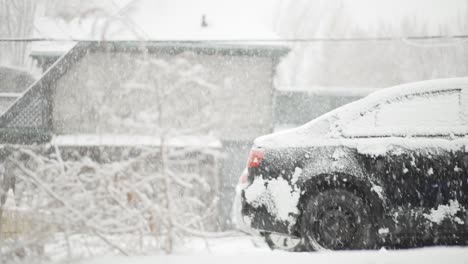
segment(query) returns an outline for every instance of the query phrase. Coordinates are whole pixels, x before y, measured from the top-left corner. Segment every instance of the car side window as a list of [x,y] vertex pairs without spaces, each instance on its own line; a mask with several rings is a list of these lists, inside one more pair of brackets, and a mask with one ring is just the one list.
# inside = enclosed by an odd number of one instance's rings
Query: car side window
[[463,123],[461,119],[460,90],[449,90],[451,91],[432,92],[408,95],[399,97],[379,103],[373,108],[351,122],[344,131],[344,136],[357,137],[384,136],[404,136],[413,135],[417,136],[434,135],[442,135],[451,134],[452,130],[463,129]]

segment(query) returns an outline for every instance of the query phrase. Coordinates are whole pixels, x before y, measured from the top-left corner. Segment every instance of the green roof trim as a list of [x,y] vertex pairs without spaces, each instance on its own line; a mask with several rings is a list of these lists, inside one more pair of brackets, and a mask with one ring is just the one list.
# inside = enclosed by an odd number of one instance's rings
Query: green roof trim
[[290,50],[285,46],[262,44],[234,43],[224,42],[181,41],[107,41],[99,42],[92,41],[88,42],[80,42],[79,45],[84,45],[88,44],[89,51],[105,50],[111,52],[162,52],[170,54],[176,54],[187,51],[191,51],[200,54],[214,55],[233,56],[249,56],[270,57],[274,58],[286,55]]

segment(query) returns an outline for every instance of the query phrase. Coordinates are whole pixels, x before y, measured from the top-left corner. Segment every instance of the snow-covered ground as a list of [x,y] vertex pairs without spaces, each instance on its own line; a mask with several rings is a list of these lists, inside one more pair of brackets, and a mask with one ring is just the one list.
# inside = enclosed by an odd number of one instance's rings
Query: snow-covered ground
[[328,264],[341,263],[351,264],[355,263],[364,264],[375,264],[408,263],[415,264],[419,263],[430,264],[448,263],[452,264],[457,263],[468,263],[468,247],[433,247],[405,250],[358,251],[297,253],[277,251],[271,251],[265,244],[258,240],[254,244],[251,238],[243,236],[241,237],[232,237],[203,240],[195,240],[187,245],[184,249],[180,249],[171,255],[158,255],[126,257],[122,256],[108,256],[98,257],[79,262],[81,264],[136,264],[171,263],[176,264],[180,263],[227,264],[233,263],[240,264],[257,263],[272,264],[279,263],[283,264],[288,263],[307,263],[317,264],[324,263]]

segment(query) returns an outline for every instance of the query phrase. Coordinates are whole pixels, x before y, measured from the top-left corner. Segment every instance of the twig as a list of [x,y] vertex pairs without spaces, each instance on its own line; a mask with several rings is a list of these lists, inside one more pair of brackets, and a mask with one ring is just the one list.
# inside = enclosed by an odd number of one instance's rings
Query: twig
[[117,250],[122,254],[126,256],[130,255],[129,254],[119,246],[113,243],[104,236],[98,233],[97,231],[93,230],[92,232],[111,247],[111,248],[115,248]]
[[[55,199],[61,203],[83,221],[86,222],[86,219],[76,210],[70,205],[62,199],[59,197],[51,190],[40,181],[32,172],[25,168],[20,164],[16,161],[13,160],[13,164],[14,164],[22,171],[27,175],[33,179],[39,185],[51,196]],[[116,249],[120,252],[125,255],[128,255],[124,250],[110,242],[109,240],[100,234],[94,229],[93,228],[93,233],[95,234],[110,246]]]

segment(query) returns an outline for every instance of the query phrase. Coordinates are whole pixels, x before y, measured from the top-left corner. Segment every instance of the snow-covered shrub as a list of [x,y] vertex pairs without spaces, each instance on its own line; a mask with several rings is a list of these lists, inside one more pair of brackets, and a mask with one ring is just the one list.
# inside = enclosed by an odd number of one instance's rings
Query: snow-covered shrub
[[[200,235],[207,231],[217,231],[218,189],[215,149],[202,149],[187,151],[175,148],[166,149],[167,161],[161,162],[161,148],[121,148],[117,150],[113,148],[78,148],[60,149],[55,146],[25,147],[11,146],[8,151],[4,151],[4,175],[14,175],[16,181],[14,185],[15,193],[14,207],[9,210],[10,216],[3,215],[0,222],[11,224],[11,214],[16,214],[15,219],[27,228],[18,229],[7,237],[4,232],[0,232],[3,238],[0,247],[3,256],[14,255],[20,250],[29,250],[31,244],[36,248],[40,248],[59,234],[66,240],[73,236],[80,236],[85,244],[85,237],[94,237],[113,249],[125,254],[161,249],[168,251],[172,250],[172,244],[182,240],[186,235]],[[109,155],[116,152],[122,153],[116,158]],[[128,243],[122,241],[121,237],[127,237]],[[73,249],[69,248],[69,254],[73,255]]]

